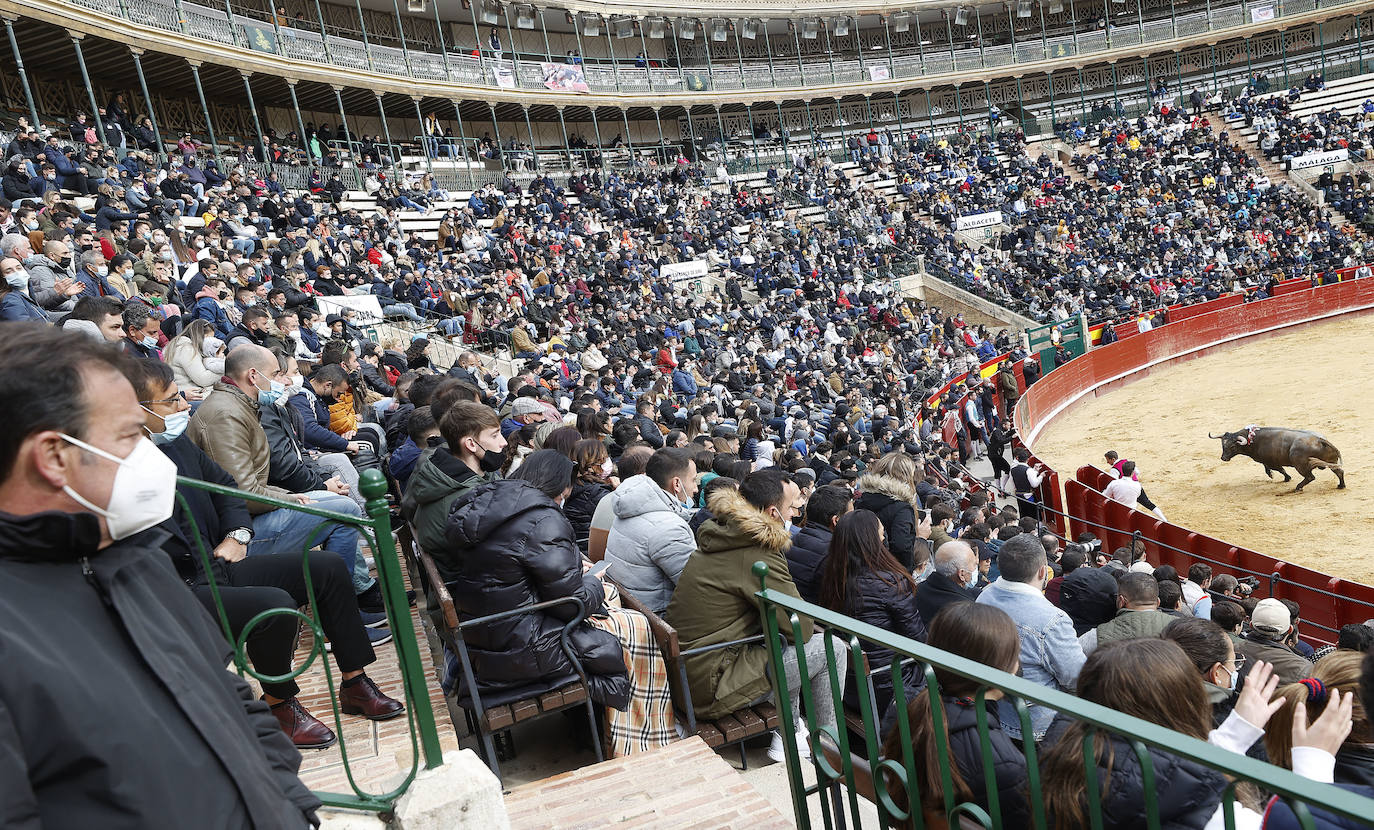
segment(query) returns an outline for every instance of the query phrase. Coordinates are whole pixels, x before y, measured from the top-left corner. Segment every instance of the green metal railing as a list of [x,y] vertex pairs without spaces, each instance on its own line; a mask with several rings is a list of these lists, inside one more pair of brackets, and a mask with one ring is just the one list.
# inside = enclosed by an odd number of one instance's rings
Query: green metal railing
[[[870,765],[880,827],[903,823],[919,829],[926,825],[915,757],[903,678],[903,663],[915,659],[930,690],[943,793],[942,816],[952,827],[975,825],[992,830],[1019,830],[1002,821],[985,704],[987,692],[998,689],[1017,711],[1024,735],[1033,733],[1027,701],[1066,713],[1088,726],[1083,743],[1090,749],[1099,732],[1124,737],[1142,766],[1145,826],[1157,830],[1160,814],[1153,786],[1155,772],[1149,748],[1217,770],[1232,779],[1222,795],[1226,828],[1235,828],[1236,785],[1246,781],[1290,801],[1303,828],[1315,830],[1308,804],[1363,822],[1374,813],[1374,801],[1131,716],[867,624],[767,587],[768,567],[760,561],[752,567],[762,589],[758,593],[786,756],[786,766],[797,828],[813,828],[809,796],[818,795],[823,827],[863,827],[856,791],[856,755]],[[816,784],[805,784],[795,730],[786,726],[795,722],[789,695],[776,682],[783,676],[784,647],[777,611],[786,613],[798,664],[806,667],[800,617],[809,617],[829,632],[825,640],[826,669],[835,712],[845,711],[837,661],[845,658],[856,685],[863,723],[863,746],[852,747],[848,729],[818,723],[810,683],[799,684],[801,715],[809,732]],[[935,672],[936,668],[979,682],[974,701],[988,804],[954,801],[945,707]],[[862,641],[891,649],[895,654],[890,669],[902,758],[881,757],[882,738],[865,670]],[[1049,828],[1036,743],[1028,740],[1023,749],[1028,775],[1027,801],[1033,828]],[[1094,752],[1085,751],[1086,815],[1091,827],[1103,827],[1099,775]],[[840,769],[833,767],[823,752],[823,739],[839,751]]]
[[[403,683],[411,749],[411,764],[402,781],[387,792],[376,793],[365,790],[356,779],[350,765],[335,679],[328,659],[321,661],[329,692],[335,733],[351,793],[315,792],[326,806],[361,810],[382,814],[390,813],[416,776],[422,755],[427,770],[442,765],[442,750],[418,644],[415,637],[386,499],[387,485],[381,472],[369,469],[361,474],[360,490],[367,500],[367,516],[351,516],[272,498],[198,480],[179,477],[177,501],[194,530],[196,553],[202,561],[221,628],[234,650],[233,659],[237,673],[266,683],[286,682],[302,675],[324,654],[324,635],[315,610],[314,591],[309,572],[309,556],[301,560],[312,612],[308,615],[295,608],[271,608],[252,617],[235,637],[220,597],[209,549],[179,488],[188,487],[318,517],[321,521],[306,540],[303,550],[310,551],[335,524],[357,528],[372,550]],[[284,675],[262,675],[247,663],[246,644],[251,632],[270,617],[291,616],[309,626],[314,638],[310,654],[297,668]]]

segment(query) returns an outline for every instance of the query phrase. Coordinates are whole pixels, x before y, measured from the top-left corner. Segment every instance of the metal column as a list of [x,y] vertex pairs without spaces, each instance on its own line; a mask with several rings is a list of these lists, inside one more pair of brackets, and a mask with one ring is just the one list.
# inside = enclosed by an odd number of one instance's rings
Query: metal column
[[367,62],[368,68],[375,71],[371,53],[369,40],[366,26],[364,12],[360,0],[355,0],[355,6],[357,10],[360,23],[360,32],[364,46],[365,55]]
[[155,154],[161,155],[164,151],[164,143],[155,112],[154,102],[150,95],[141,61],[142,50],[134,47],[129,47],[142,93],[148,108],[148,115],[153,128],[156,144]]
[[503,170],[505,167],[505,151],[501,144],[501,136],[494,104],[489,102],[488,105],[491,116],[493,127],[494,152],[500,160],[500,164]]
[[406,67],[407,75],[414,77],[414,72],[410,62],[408,47],[404,32],[404,26],[399,7],[399,0],[393,0],[393,4],[398,26],[397,31],[401,44],[403,60]]
[[263,133],[252,90],[250,80],[252,73],[241,71],[240,74],[243,81],[248,102],[254,125],[255,133],[254,143],[259,154],[260,161],[268,162],[265,144],[263,140]]
[[427,144],[429,138],[424,135],[424,117],[422,112],[421,103],[422,97],[413,95],[412,97],[417,117],[418,130],[422,154],[424,159],[427,172],[433,174],[433,166]]
[[[329,47],[328,38],[325,21],[322,11],[320,0],[314,0],[320,31],[326,62],[333,63]],[[181,0],[177,0],[178,4]]]
[[566,128],[563,105],[557,105],[556,108],[559,119],[560,128],[563,138],[563,146],[562,150],[568,160],[568,169],[571,174],[573,168],[573,157],[571,151],[570,142]]
[[538,171],[539,169],[537,146],[529,114],[529,105],[525,104],[522,107],[524,118],[526,122],[528,135],[530,140],[531,166],[534,171]]
[[305,147],[306,141],[304,124],[300,110],[296,90],[297,81],[292,79],[286,79],[293,109],[297,121],[299,133],[299,140],[308,157],[308,147]]
[[[339,111],[340,117],[340,125],[343,132],[347,137],[347,141],[351,152],[353,144],[360,144],[348,124],[344,106],[341,95],[343,87],[339,85],[331,85]],[[356,169],[358,166],[359,159],[355,158],[353,163]]]
[[449,63],[447,50],[444,39],[443,29],[444,27],[439,15],[439,4],[436,2],[430,4],[433,9],[440,50],[443,62],[445,73],[445,80],[449,81],[453,80]]
[[628,109],[624,107],[620,108],[625,131],[625,142],[629,158],[629,167],[633,168],[635,160],[634,154],[634,150],[628,118]]
[[394,152],[396,157],[392,159],[393,164],[399,169],[401,162],[400,155],[400,148],[394,142],[390,133],[388,124],[384,108],[383,97],[380,93],[374,96],[378,105],[380,119],[388,149]]
[[460,145],[459,147],[463,164],[468,176],[470,188],[475,189],[475,180],[472,169],[471,162],[468,156],[466,146],[468,140],[460,110],[460,102],[456,99],[451,101],[454,111],[460,134]]
[[[16,62],[17,73],[20,79],[28,108],[32,126],[38,129],[41,125],[34,99],[13,28],[13,19],[7,16],[3,20],[14,58]],[[146,84],[145,86],[145,99],[146,97]],[[149,106],[151,112],[151,100]]]
[[606,157],[603,140],[599,128],[599,123],[596,114],[596,109],[593,105],[588,108],[590,114],[597,146],[598,162],[598,167],[604,169],[606,165]]
[[[84,58],[81,41],[85,34],[68,31],[74,48],[83,81],[87,91],[90,108],[90,116],[94,120],[101,144],[108,147],[108,144],[103,127],[103,123],[99,116],[97,103]],[[202,106],[204,106],[204,98],[202,93],[201,98]],[[197,76],[197,88],[199,89],[199,81]],[[193,73],[196,65],[192,64]],[[40,126],[35,122],[34,127]]]
[[641,17],[635,24],[640,37],[642,50],[645,60],[645,65],[644,69],[647,86],[650,92],[654,91],[652,76],[651,58],[648,53],[647,40],[644,33],[643,18]]
[[211,114],[206,101],[198,68],[199,62],[189,62],[198,96],[205,118],[211,146],[212,155],[218,162],[219,158],[219,151]]
[[748,121],[752,148],[754,157],[756,171],[761,171],[761,164],[759,156],[757,138],[755,132],[755,126],[752,117],[752,101],[746,104],[746,113]]

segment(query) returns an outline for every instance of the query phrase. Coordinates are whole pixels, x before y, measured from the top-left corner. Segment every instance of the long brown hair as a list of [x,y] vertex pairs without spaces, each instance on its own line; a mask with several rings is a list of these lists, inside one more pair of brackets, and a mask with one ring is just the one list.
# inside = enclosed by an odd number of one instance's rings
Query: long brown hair
[[1275,696],[1285,699],[1285,705],[1270,718],[1264,737],[1266,751],[1271,763],[1292,769],[1292,725],[1296,706],[1305,706],[1309,724],[1321,716],[1328,698],[1332,695],[1354,692],[1352,715],[1352,729],[1346,741],[1364,743],[1371,739],[1370,724],[1359,693],[1362,663],[1365,655],[1361,652],[1338,650],[1319,660],[1311,671],[1311,678],[1320,682],[1326,694],[1314,694],[1307,684],[1301,682],[1280,686]]
[[[1019,662],[1019,638],[1016,626],[1007,613],[993,606],[961,601],[946,606],[930,623],[927,644],[1008,673],[1016,673]],[[949,747],[948,717],[943,719],[944,732],[942,741],[935,733],[929,687],[908,703],[907,709],[918,788],[923,809],[942,812],[944,803],[940,766],[941,747]],[[940,697],[948,699],[974,696],[982,681],[937,668],[935,672]],[[971,800],[974,795],[951,758],[950,769],[954,800],[959,802]],[[887,736],[882,753],[883,757],[900,761],[903,756],[899,731],[894,728]]]
[[605,477],[602,472],[602,466],[609,456],[607,446],[600,440],[586,438],[576,442],[573,446],[571,454],[572,459],[577,465],[576,480],[596,484],[605,484]]
[[[1153,638],[1118,641],[1098,648],[1086,659],[1078,678],[1077,696],[1205,741],[1211,726],[1211,709],[1197,668],[1178,644],[1170,640]],[[1089,727],[1074,721],[1046,754],[1041,765],[1046,809],[1056,828],[1084,828],[1091,825],[1084,808],[1086,800],[1083,739]],[[1114,761],[1111,741],[1100,733],[1093,736],[1094,752],[1103,796],[1107,793]]]
[[866,510],[855,510],[841,516],[833,532],[827,556],[822,566],[820,599],[823,606],[842,613],[854,613],[858,594],[853,583],[863,571],[874,573],[882,582],[903,593],[916,591],[913,577],[890,552],[882,540],[880,519],[873,512]]

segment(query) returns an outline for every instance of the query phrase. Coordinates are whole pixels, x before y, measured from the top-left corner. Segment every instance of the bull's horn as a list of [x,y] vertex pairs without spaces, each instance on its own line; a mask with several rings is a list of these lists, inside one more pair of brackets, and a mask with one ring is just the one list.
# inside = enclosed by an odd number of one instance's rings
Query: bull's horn
[[1212,439],[1223,438],[1226,436],[1222,435],[1214,435],[1209,432],[1208,437]]

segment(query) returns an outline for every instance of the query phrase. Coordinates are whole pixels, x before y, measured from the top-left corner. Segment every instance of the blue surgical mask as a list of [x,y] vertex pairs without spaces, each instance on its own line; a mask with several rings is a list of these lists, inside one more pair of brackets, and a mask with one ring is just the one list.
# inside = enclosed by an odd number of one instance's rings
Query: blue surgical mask
[[20,291],[27,294],[29,276],[25,270],[22,268],[6,276],[6,281],[12,290]]
[[272,405],[286,392],[286,385],[279,381],[273,380],[269,380],[269,390],[258,389],[258,400],[261,405]]
[[152,440],[159,444],[168,443],[183,435],[193,413],[188,409],[182,411],[163,416],[164,428],[163,432],[151,434]]
[[977,571],[974,571],[964,585],[965,588],[972,588],[976,587],[978,581],[979,575]]
[[155,336],[147,335],[142,338],[142,345],[146,348],[151,349],[156,348],[158,341]]

